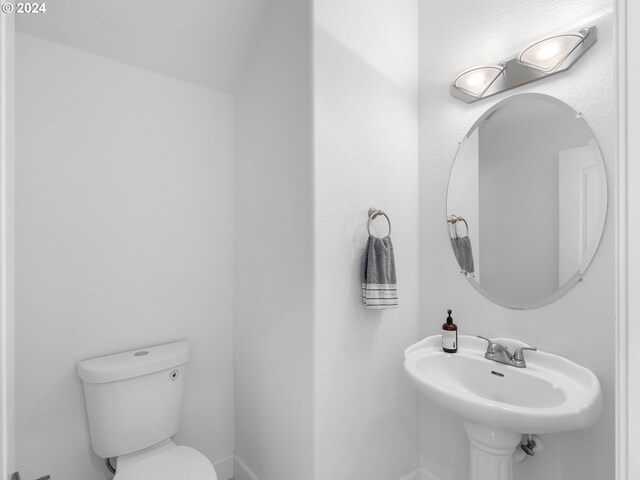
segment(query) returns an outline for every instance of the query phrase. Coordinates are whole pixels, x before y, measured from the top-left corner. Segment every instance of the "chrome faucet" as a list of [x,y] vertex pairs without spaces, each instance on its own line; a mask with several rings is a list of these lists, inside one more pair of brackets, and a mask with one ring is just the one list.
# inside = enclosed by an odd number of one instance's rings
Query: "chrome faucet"
[[520,368],[526,368],[526,363],[523,352],[526,350],[536,351],[537,347],[521,347],[516,349],[513,354],[503,345],[483,336],[477,336],[480,338],[488,342],[487,350],[485,354],[485,358],[501,363]]

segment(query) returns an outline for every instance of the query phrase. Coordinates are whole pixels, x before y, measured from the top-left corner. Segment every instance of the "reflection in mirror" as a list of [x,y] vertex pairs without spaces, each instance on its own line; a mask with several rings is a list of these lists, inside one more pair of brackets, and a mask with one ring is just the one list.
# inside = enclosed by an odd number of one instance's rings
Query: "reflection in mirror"
[[538,94],[524,94],[511,97],[497,104],[484,114],[471,129],[459,148],[450,177],[447,199],[447,218],[453,251],[459,267],[476,288],[494,302],[513,308],[534,308],[551,302],[565,293],[580,279],[594,256],[603,231],[607,205],[607,190],[603,159],[591,129],[578,113],[562,102],[552,97]]

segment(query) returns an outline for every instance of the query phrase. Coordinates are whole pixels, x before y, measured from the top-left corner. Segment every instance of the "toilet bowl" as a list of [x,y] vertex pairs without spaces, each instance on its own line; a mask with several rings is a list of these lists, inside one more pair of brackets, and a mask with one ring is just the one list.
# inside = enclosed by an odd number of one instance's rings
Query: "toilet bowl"
[[201,453],[191,447],[175,444],[172,438],[179,428],[182,403],[186,382],[186,366],[189,356],[189,345],[186,340],[87,360],[77,363],[77,375],[82,379],[92,448],[97,455],[103,458],[116,458],[116,472],[114,480],[218,480],[213,464]]

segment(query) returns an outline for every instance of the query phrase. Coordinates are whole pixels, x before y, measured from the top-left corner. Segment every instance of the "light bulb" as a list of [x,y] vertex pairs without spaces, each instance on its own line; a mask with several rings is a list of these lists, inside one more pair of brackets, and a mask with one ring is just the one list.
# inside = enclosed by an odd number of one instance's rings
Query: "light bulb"
[[584,40],[585,36],[582,32],[556,35],[537,40],[526,47],[517,58],[519,63],[545,72],[550,72],[557,68]]
[[542,61],[548,60],[558,54],[560,50],[560,46],[558,42],[550,42],[541,46],[535,54],[537,60]]
[[504,70],[504,65],[489,65],[487,66],[480,66],[474,67],[459,74],[454,81],[454,86],[458,89],[466,93],[475,97],[479,97],[482,96]]

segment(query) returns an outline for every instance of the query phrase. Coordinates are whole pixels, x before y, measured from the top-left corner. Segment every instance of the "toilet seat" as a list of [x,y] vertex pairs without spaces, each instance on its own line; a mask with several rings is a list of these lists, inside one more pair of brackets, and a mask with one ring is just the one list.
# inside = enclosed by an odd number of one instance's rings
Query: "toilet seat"
[[217,480],[217,475],[211,462],[200,452],[187,446],[178,446],[171,442],[152,452],[146,451],[138,455],[134,454],[118,460],[118,466],[114,480]]

